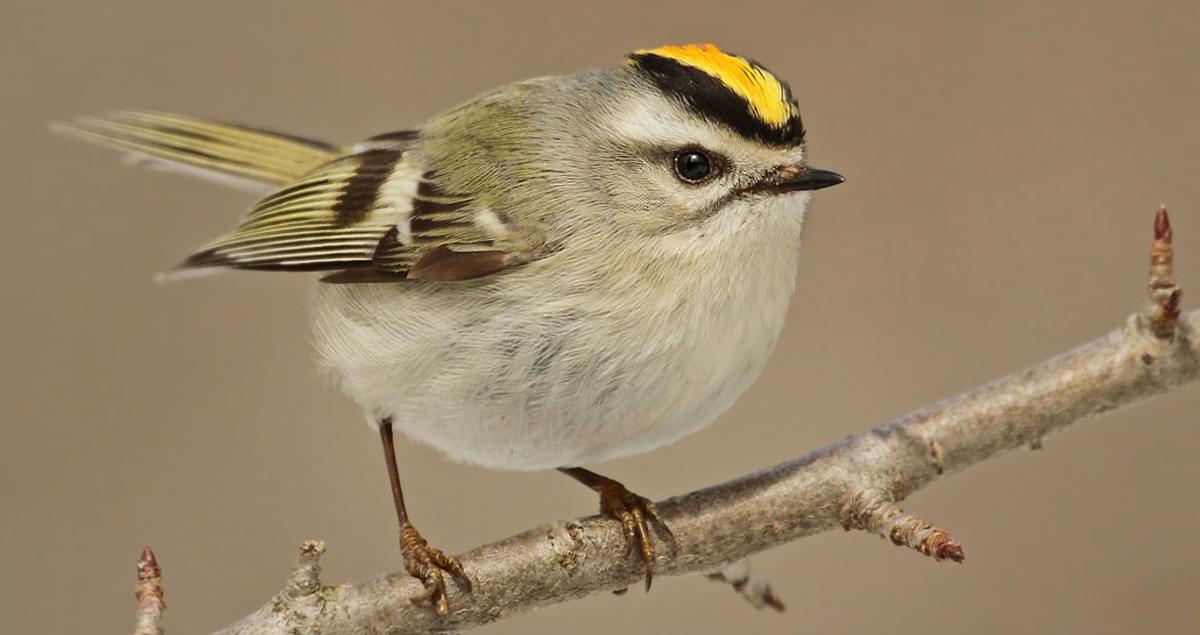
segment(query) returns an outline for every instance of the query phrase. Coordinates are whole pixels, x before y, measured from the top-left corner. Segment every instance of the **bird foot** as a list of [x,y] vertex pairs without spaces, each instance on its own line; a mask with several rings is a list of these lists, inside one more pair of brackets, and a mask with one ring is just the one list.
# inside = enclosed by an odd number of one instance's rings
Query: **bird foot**
[[625,557],[630,558],[636,545],[645,570],[645,587],[648,592],[652,583],[655,560],[656,547],[650,526],[651,522],[659,529],[666,543],[674,545],[674,536],[669,528],[662,520],[653,502],[628,490],[622,483],[601,476],[602,480],[592,486],[600,495],[600,509],[601,513],[620,522],[624,530],[625,542]]
[[448,574],[467,592],[471,591],[471,583],[458,559],[428,545],[426,541],[411,524],[406,522],[402,526],[400,536],[400,548],[406,571],[423,583],[424,588],[422,592],[410,597],[409,601],[414,604],[429,603],[439,615],[447,615],[449,610],[444,573]]

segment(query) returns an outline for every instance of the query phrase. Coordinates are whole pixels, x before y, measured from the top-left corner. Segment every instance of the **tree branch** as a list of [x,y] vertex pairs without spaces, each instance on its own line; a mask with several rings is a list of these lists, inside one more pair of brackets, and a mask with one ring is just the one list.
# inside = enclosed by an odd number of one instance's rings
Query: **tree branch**
[[[1123,406],[1129,405],[1200,378],[1200,310],[1180,315],[1179,294],[1171,273],[1171,231],[1165,210],[1160,210],[1154,227],[1149,308],[1105,336],[1028,369],[935,404],[792,461],[741,478],[658,503],[659,510],[676,535],[676,552],[658,557],[656,576],[722,571],[752,553],[837,527],[863,529],[938,559],[963,560],[963,548],[944,531],[900,510],[895,504],[932,481],[1017,447],[1036,446],[1046,434]],[[311,550],[307,566],[302,545],[300,561],[288,587],[260,610],[218,633],[225,635],[310,632],[328,635],[367,632],[421,632],[466,629],[539,607],[636,584],[644,575],[639,563],[622,558],[623,536],[617,524],[603,518],[592,517],[541,527],[471,551],[460,558],[475,584],[469,595],[450,588],[451,614],[441,618],[426,606],[410,606],[406,599],[420,590],[418,582],[401,572],[343,585],[322,586],[316,578],[318,550]]]

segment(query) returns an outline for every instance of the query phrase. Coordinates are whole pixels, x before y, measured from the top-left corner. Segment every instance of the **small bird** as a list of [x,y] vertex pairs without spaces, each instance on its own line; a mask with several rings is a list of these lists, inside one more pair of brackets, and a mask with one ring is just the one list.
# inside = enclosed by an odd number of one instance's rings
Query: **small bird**
[[805,129],[789,86],[759,64],[706,43],[637,50],[621,66],[517,82],[484,93],[409,130],[380,134],[347,148],[253,127],[141,110],[125,110],[68,124],[64,130],[123,150],[154,167],[183,171],[264,192],[234,231],[200,248],[166,278],[222,269],[319,272],[310,306],[318,356],[380,436],[400,529],[400,548],[406,570],[425,586],[413,600],[447,613],[446,576],[470,591],[470,579],[458,560],[430,546],[414,527],[405,506],[393,444],[394,428],[458,461],[507,470],[557,469],[599,493],[601,512],[623,524],[626,557],[639,554],[649,590],[655,558],[655,531],[672,540],[653,503],[611,479],[579,466],[652,450],[706,426],[731,405],[760,373],[780,333],[794,285],[803,220],[811,191],[842,183],[843,177],[806,163]]

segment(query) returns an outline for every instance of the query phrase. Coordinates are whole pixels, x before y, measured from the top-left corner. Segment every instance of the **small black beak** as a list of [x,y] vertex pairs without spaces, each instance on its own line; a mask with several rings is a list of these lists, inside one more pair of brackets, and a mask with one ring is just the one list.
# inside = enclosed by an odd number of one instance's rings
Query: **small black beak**
[[837,185],[845,181],[844,177],[834,172],[800,165],[782,167],[773,175],[767,178],[749,189],[753,192],[781,193],[817,190]]

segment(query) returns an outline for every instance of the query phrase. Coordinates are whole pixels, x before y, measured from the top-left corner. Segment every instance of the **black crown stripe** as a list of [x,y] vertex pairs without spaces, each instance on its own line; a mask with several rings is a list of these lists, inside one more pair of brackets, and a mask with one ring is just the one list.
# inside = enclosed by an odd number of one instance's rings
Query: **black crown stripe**
[[799,115],[793,115],[781,126],[772,126],[755,115],[750,104],[721,81],[700,69],[682,63],[676,60],[649,53],[643,53],[632,56],[636,67],[666,94],[678,100],[695,112],[708,120],[728,126],[741,136],[774,146],[789,147],[803,144],[805,131]]

